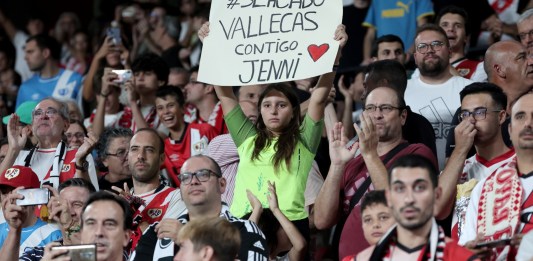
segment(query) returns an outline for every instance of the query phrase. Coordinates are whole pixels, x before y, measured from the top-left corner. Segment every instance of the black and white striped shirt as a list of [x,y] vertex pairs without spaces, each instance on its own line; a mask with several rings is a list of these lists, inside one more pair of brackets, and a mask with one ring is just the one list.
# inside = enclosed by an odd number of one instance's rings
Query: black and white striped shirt
[[[267,246],[265,236],[256,224],[248,220],[240,219],[230,214],[228,205],[222,204],[220,217],[224,218],[239,229],[241,238],[241,245],[237,258],[242,261],[267,261],[268,257]],[[138,243],[136,248],[130,256],[130,261],[145,261],[149,260],[158,261],[171,261],[176,253],[178,252],[179,248],[171,239],[158,239],[155,231],[155,227],[158,222],[149,226],[143,233]],[[189,216],[187,213],[177,218],[181,223],[186,224],[189,220]]]

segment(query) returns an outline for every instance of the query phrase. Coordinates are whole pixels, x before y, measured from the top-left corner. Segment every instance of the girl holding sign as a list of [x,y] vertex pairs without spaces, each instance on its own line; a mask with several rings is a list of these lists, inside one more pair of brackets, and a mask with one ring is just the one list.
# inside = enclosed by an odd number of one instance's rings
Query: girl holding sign
[[[321,76],[314,91],[311,95],[309,107],[306,115],[301,119],[299,102],[294,90],[287,83],[278,83],[270,84],[259,98],[258,108],[260,115],[255,125],[246,118],[239,105],[231,87],[215,87],[217,95],[221,102],[225,120],[231,135],[238,149],[240,160],[239,167],[236,178],[234,196],[230,211],[236,216],[241,217],[253,210],[247,199],[247,190],[255,194],[264,207],[268,206],[268,186],[269,182],[276,184],[279,198],[279,207],[285,216],[296,225],[304,237],[309,238],[309,229],[308,214],[304,208],[305,204],[304,193],[309,172],[318,147],[323,127],[324,108],[335,76],[335,72],[329,72]],[[340,42],[340,46],[335,62],[336,66],[339,62],[341,51],[347,40],[347,36],[344,25],[340,25],[336,29],[334,39]],[[209,24],[205,23],[198,33],[201,40],[208,36]]]

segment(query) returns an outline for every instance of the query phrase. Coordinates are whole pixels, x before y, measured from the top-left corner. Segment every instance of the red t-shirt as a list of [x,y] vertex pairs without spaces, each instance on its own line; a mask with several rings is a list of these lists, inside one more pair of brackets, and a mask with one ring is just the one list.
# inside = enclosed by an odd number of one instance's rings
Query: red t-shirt
[[203,119],[200,117],[198,109],[193,106],[194,105],[188,104],[186,106],[185,117],[185,121],[189,123],[207,123],[214,127],[217,133],[217,135],[229,133],[227,126],[225,122],[221,104],[219,101],[215,106],[211,114],[210,115],[209,119]]
[[210,125],[205,123],[199,124],[195,123],[191,123],[186,126],[186,130],[180,140],[177,141],[170,138],[165,139],[165,158],[164,165],[170,178],[174,181],[174,182],[179,188],[179,181],[177,177],[184,162],[190,157],[196,155],[203,154],[206,152],[207,146],[210,140],[217,136],[217,131]]

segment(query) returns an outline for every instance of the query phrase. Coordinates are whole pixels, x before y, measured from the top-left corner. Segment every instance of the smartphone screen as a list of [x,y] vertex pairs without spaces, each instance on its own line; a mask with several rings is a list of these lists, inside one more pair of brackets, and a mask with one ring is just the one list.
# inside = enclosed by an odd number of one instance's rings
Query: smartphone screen
[[17,191],[17,193],[22,195],[25,197],[22,199],[17,199],[16,201],[16,205],[23,206],[40,205],[44,205],[48,203],[49,197],[49,190],[45,188],[36,188],[34,189],[21,189]]
[[481,248],[485,247],[492,248],[500,247],[511,244],[510,243],[511,241],[512,240],[509,238],[504,239],[500,239],[492,241],[488,241],[477,244],[474,248],[478,249]]
[[121,42],[121,37],[120,28],[114,27],[110,27],[112,28],[108,28],[107,32],[107,36],[111,38],[114,45],[119,45]]
[[69,256],[71,260],[82,261],[96,261],[96,245],[92,244],[88,244],[86,245],[78,245],[62,246],[52,247],[52,250],[56,249],[59,250],[64,250],[64,249],[68,250],[67,256]]

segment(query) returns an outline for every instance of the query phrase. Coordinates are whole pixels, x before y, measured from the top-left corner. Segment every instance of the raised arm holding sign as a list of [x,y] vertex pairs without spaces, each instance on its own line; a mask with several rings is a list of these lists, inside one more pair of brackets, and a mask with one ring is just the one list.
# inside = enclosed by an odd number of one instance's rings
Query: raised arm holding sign
[[236,86],[282,82],[308,78],[330,72],[333,65],[338,47],[338,43],[329,37],[335,32],[336,26],[342,22],[342,2],[338,0],[327,1],[321,0],[227,0],[212,2],[210,17],[212,23],[210,37],[204,41],[198,77],[199,81],[215,85],[228,86]]
[[[231,135],[237,146],[240,159],[235,185],[234,198],[231,208],[233,214],[240,217],[253,210],[247,199],[246,193],[247,189],[257,196],[263,205],[267,208],[268,180],[278,185],[279,208],[289,220],[306,222],[308,214],[304,209],[305,202],[304,193],[308,174],[317,149],[323,126],[322,121],[329,92],[333,84],[334,72],[329,72],[320,76],[315,91],[311,94],[309,109],[303,120],[300,116],[299,101],[292,87],[285,83],[273,83],[269,85],[259,98],[260,116],[255,125],[246,118],[238,104],[231,88],[215,86],[216,92],[221,102],[226,122]],[[342,48],[346,42],[347,38],[343,25],[338,25],[333,39]],[[211,37],[208,23],[199,30],[199,37],[204,41]],[[336,65],[341,57],[335,53]],[[300,231],[304,236],[308,235],[308,231]],[[339,54],[341,48],[336,48]]]

